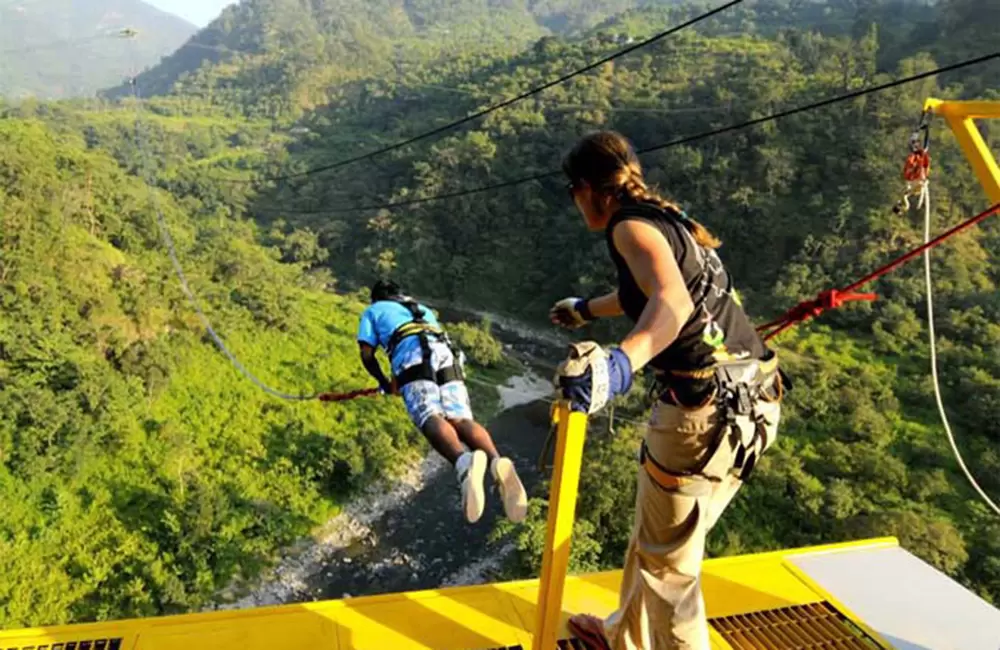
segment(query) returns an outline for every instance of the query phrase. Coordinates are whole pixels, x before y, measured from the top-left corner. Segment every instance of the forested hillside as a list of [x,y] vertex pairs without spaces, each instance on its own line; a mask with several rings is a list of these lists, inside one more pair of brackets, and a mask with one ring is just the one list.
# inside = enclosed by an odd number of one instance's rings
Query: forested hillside
[[[134,176],[139,152],[117,160],[101,148],[128,147],[131,111],[119,117],[105,112],[86,115],[86,134],[77,131],[68,116],[56,127],[34,119],[5,116],[0,125],[0,510],[0,627],[184,611],[203,606],[236,577],[253,577],[276,549],[304,535],[357,486],[385,472],[414,449],[414,436],[399,405],[378,398],[331,406],[274,400],[240,377],[206,337],[177,284],[163,250],[146,186]],[[305,270],[318,251],[309,232],[264,234],[208,194],[159,192],[159,198],[191,282],[234,353],[266,381],[292,393],[365,387],[371,383],[357,363],[354,333],[361,303],[323,291],[330,276]],[[173,148],[201,145],[207,157],[236,137],[254,138],[253,126],[150,118],[163,175],[182,158]]]
[[[768,0],[744,5],[465,127],[339,170],[277,182],[246,182],[335,162],[402,140],[502,100],[704,11],[704,6],[618,1],[445,1],[348,3],[251,0],[229,9],[187,47],[138,79],[143,102],[141,150],[134,135],[136,108],[130,99],[0,106],[0,507],[11,515],[0,519],[0,627],[183,611],[209,604],[231,580],[252,579],[280,547],[306,532],[362,484],[389,471],[419,446],[398,402],[372,399],[330,406],[273,401],[235,372],[206,336],[172,274],[142,173],[148,171],[193,288],[238,357],[264,380],[292,393],[367,385],[352,338],[361,304],[350,291],[385,273],[399,277],[417,294],[542,322],[553,299],[608,290],[613,272],[600,237],[586,232],[558,177],[394,210],[357,207],[425,198],[553,170],[576,137],[595,128],[617,128],[643,147],[663,143],[995,50],[992,0],[825,2]],[[796,384],[786,403],[781,438],[711,539],[714,555],[887,534],[993,601],[1000,601],[1000,525],[961,478],[934,410],[929,377],[921,268],[912,265],[878,283],[879,302],[849,306],[781,337],[777,346]],[[842,285],[922,240],[920,216],[892,214],[907,140],[926,97],[1000,98],[1000,64],[996,62],[643,157],[651,180],[724,239],[722,252],[754,317],[761,321],[825,288]],[[986,490],[1000,498],[1000,297],[1000,221],[994,219],[934,252],[935,298],[944,395],[962,451]],[[573,568],[619,567],[631,521],[637,429],[623,419],[614,438],[596,426],[587,450]],[[987,202],[946,127],[935,121],[932,198],[936,233],[983,208]],[[519,547],[505,575],[525,576],[537,570],[545,503],[536,501],[528,525],[499,531]],[[625,326],[600,324],[580,334],[612,343]],[[641,422],[643,390],[638,385],[620,413]]]
[[[297,116],[302,109],[324,104],[341,93],[340,86],[349,81],[398,76],[448,58],[484,54],[506,57],[546,34],[570,32],[593,25],[621,11],[645,5],[677,4],[675,0],[390,0],[248,0],[226,8],[221,16],[161,64],[138,77],[148,94],[180,93],[190,97],[201,97],[239,113],[284,118]],[[112,96],[126,94],[126,87],[111,92]]]
[[[138,0],[0,0],[0,97],[62,98],[92,95],[103,88],[120,83],[128,73],[122,66],[128,64],[138,69],[158,64],[161,58],[171,53],[196,31],[195,26],[174,15],[159,10]],[[125,28],[139,31],[135,43],[127,45],[115,35]]]

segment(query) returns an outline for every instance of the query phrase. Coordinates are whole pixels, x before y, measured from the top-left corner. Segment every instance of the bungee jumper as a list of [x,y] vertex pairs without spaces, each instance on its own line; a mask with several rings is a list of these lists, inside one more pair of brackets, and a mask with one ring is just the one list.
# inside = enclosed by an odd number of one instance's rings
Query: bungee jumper
[[[433,312],[425,306],[402,294],[398,285],[390,281],[380,280],[371,287],[370,306],[361,314],[358,335],[361,360],[365,368],[378,383],[382,393],[402,396],[409,416],[435,450],[454,466],[460,486],[464,516],[469,523],[479,521],[485,506],[484,478],[488,469],[499,491],[506,516],[514,522],[523,521],[527,510],[527,496],[511,459],[500,455],[488,430],[474,419],[464,378],[462,353],[455,350]],[[392,378],[386,378],[376,357],[376,349],[382,347],[390,361]]]
[[721,243],[704,227],[649,189],[631,143],[615,131],[600,131],[584,138],[566,155],[563,165],[571,197],[590,230],[603,232],[618,275],[618,290],[594,299],[566,298],[549,311],[552,322],[573,330],[596,318],[626,315],[636,326],[619,346],[606,349],[591,341],[573,344],[556,374],[555,384],[575,412],[594,413],[631,387],[633,374],[649,364],[656,375],[656,400],[641,448],[635,520],[625,561],[618,609],[606,620],[583,614],[570,618],[570,630],[590,648],[605,650],[709,650],[709,636],[700,578],[706,536],[750,473],[758,457],[775,442],[779,422],[782,381],[775,353],[768,349],[743,310],[729,274],[715,250]]

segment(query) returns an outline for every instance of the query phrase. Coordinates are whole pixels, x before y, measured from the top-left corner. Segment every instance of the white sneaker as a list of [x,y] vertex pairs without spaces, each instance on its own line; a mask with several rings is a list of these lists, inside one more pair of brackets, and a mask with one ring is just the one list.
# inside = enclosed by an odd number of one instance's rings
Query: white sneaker
[[484,510],[485,502],[484,480],[487,467],[487,455],[481,450],[463,453],[456,462],[455,469],[461,487],[463,511],[466,519],[469,523],[474,523],[479,520]]
[[494,459],[491,466],[491,472],[498,486],[506,515],[511,521],[517,523],[524,520],[527,510],[527,498],[525,490],[517,474],[514,464],[509,458],[503,457]]

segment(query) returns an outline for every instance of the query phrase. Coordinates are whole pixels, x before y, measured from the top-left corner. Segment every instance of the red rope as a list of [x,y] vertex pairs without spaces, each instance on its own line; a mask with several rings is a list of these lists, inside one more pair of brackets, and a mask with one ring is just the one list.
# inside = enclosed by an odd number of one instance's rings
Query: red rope
[[374,395],[379,392],[379,388],[367,388],[341,393],[328,392],[317,395],[317,399],[324,402],[330,402],[345,401],[364,396]]
[[855,282],[840,289],[833,289],[822,292],[814,299],[805,301],[795,306],[778,319],[757,328],[764,336],[765,341],[772,339],[796,324],[817,317],[827,310],[840,307],[847,302],[864,300],[873,301],[878,297],[874,293],[856,293],[857,289],[893,271],[897,268],[962,231],[973,226],[1000,211],[1000,202],[987,210],[959,224],[935,238],[882,266]]

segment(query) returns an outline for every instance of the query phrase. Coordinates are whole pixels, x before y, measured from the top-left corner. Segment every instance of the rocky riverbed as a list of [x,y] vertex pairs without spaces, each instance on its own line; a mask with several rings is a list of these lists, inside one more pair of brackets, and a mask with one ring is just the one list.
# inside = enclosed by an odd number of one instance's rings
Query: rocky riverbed
[[[488,489],[488,504],[481,521],[469,526],[461,515],[459,486],[449,465],[435,453],[431,453],[396,480],[373,485],[310,538],[287,550],[276,566],[249,594],[218,608],[232,609],[483,582],[500,566],[512,547],[491,545],[487,538],[498,517],[504,516],[495,489]],[[501,452],[512,458],[530,495],[538,486],[537,460],[548,431],[550,383],[538,375],[530,373],[512,378],[498,389],[504,410],[488,425]]]

